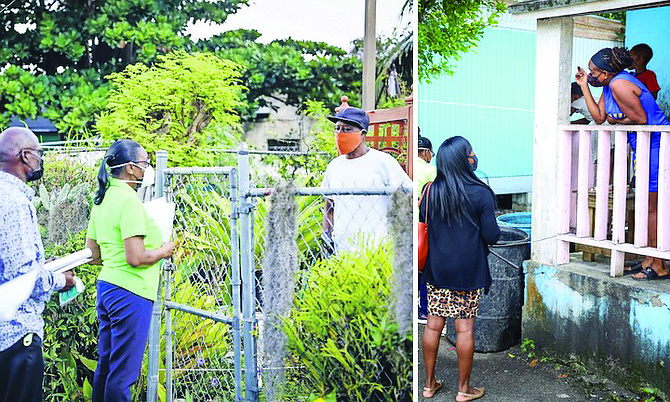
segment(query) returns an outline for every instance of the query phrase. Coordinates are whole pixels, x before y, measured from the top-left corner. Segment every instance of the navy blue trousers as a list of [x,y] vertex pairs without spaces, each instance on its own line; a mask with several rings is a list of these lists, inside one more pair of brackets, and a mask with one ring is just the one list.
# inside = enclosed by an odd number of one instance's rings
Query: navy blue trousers
[[42,402],[42,385],[44,365],[43,366],[42,345],[41,339],[37,335],[33,334],[32,342],[27,346],[24,345],[24,337],[13,345],[0,353],[0,402]]
[[118,402],[131,401],[131,387],[138,378],[142,364],[142,360],[149,333],[153,302],[115,285],[102,281],[97,281],[97,311],[100,324],[98,344],[99,358],[93,381],[93,402]]

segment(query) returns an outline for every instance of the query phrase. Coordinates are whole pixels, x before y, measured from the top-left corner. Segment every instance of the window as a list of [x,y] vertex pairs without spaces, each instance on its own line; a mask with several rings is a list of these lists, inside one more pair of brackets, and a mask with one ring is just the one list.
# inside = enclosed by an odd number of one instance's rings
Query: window
[[267,139],[267,146],[269,151],[300,151],[300,139]]

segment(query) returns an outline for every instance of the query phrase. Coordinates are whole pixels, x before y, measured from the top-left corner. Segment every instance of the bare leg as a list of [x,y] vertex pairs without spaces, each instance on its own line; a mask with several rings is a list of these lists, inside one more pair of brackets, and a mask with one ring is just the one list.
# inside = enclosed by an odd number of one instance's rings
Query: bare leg
[[[650,247],[657,247],[657,220],[658,192],[649,192],[649,209],[648,232],[648,243]],[[666,275],[669,272],[663,260],[658,258],[646,257],[642,265],[645,268],[650,267],[660,276]],[[633,276],[639,278],[645,278],[645,273],[639,273]]]
[[[475,318],[468,319],[455,319],[456,337],[456,348],[458,360],[459,372],[459,391],[470,394],[476,392],[475,388],[470,387],[470,378],[472,367],[474,352],[474,328]],[[457,401],[459,400],[457,396]]]
[[[649,246],[653,247],[657,247],[657,228],[658,206],[658,192],[649,192],[649,217],[648,234]],[[662,259],[652,258],[651,267],[659,276],[668,275],[668,269]]]
[[444,317],[428,315],[427,322],[424,332],[422,342],[426,374],[426,379],[425,388],[434,388],[436,385],[435,371],[436,359],[438,351],[440,338],[445,321]]

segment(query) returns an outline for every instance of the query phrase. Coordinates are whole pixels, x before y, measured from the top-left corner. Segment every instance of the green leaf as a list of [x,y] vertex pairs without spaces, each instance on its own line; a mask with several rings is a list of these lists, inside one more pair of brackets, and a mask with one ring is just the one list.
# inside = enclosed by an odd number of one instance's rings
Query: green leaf
[[82,364],[87,367],[87,368],[93,372],[96,370],[98,362],[95,360],[87,358],[79,354],[78,358]]
[[83,396],[88,399],[91,399],[92,397],[92,387],[89,382],[88,379],[89,378],[85,378],[83,386]]

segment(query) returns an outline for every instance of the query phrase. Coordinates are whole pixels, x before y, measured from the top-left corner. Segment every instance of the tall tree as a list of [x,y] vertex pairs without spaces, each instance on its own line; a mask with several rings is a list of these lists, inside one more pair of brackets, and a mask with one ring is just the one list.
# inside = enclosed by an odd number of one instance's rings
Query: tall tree
[[246,4],[249,0],[224,0],[213,2],[202,0],[8,0],[0,5],[0,66],[7,67],[0,75],[0,126],[6,126],[10,117],[14,115],[24,118],[34,118],[41,114],[51,119],[61,132],[80,132],[92,126],[95,115],[105,108],[108,89],[104,77],[111,73],[122,71],[125,66],[136,62],[151,63],[159,55],[184,46],[190,41],[185,32],[189,21],[225,22],[227,16]]
[[278,99],[288,104],[301,107],[308,100],[320,101],[332,108],[340,104],[340,97],[346,94],[355,101],[359,97],[362,64],[359,58],[348,54],[340,48],[322,42],[304,41],[289,39],[275,40],[267,44],[258,43],[260,33],[255,30],[235,30],[226,32],[208,39],[199,41],[195,46],[199,50],[212,52],[222,58],[232,60],[246,67],[241,81],[248,88],[247,99],[251,111],[264,103],[262,96]]
[[504,0],[419,0],[418,5],[418,34],[419,47],[418,51],[419,73],[419,81],[428,82],[433,78],[445,73],[452,74],[455,62],[459,60],[462,54],[474,49],[478,44],[486,27],[496,23],[496,19],[506,10]]
[[96,117],[105,110],[109,94],[108,75],[122,71],[128,65],[140,63],[150,66],[162,55],[178,50],[215,52],[219,57],[237,61],[247,67],[241,81],[249,90],[246,96],[249,106],[239,105],[237,110],[242,115],[253,112],[259,95],[280,96],[290,104],[301,105],[307,99],[321,100],[328,105],[337,105],[343,92],[355,98],[360,90],[360,62],[341,49],[322,43],[283,40],[264,45],[257,42],[259,34],[254,31],[233,31],[195,44],[186,33],[187,23],[199,21],[222,24],[228,16],[247,4],[248,0],[6,0],[0,4],[0,128],[8,125],[10,117],[33,118],[42,115],[49,118],[61,132],[81,134],[93,128]]

